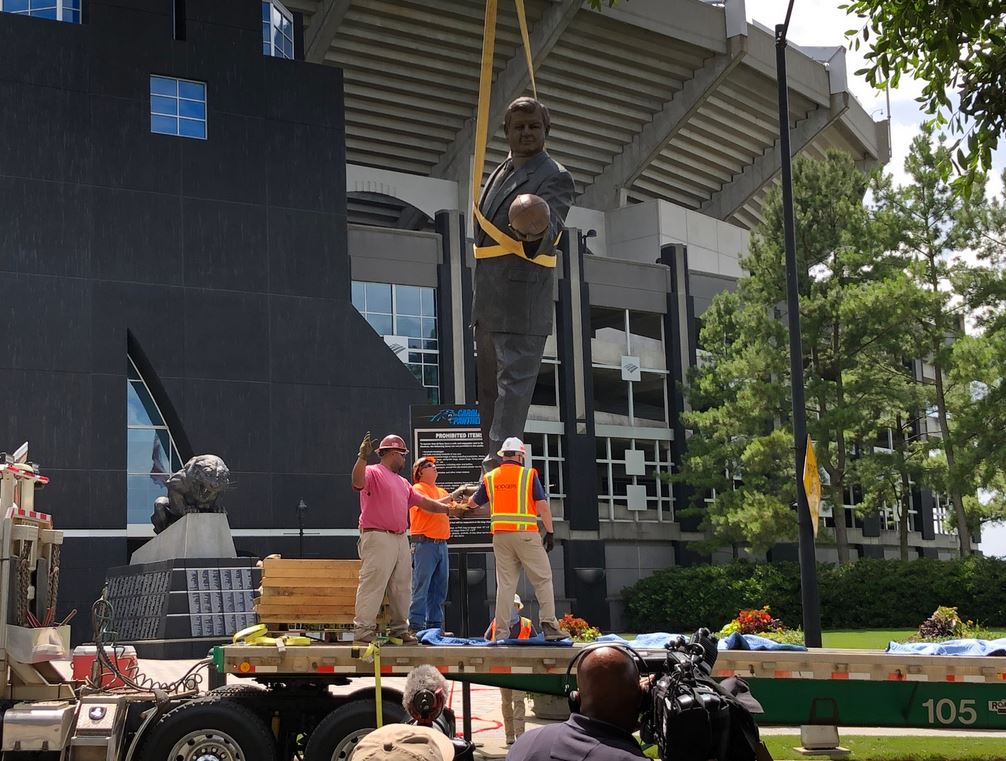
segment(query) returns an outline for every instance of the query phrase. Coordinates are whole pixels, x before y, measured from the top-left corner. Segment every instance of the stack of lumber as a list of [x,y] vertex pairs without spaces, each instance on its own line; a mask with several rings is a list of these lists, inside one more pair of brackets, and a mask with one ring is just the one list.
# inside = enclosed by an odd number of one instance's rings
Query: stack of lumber
[[[333,628],[351,627],[354,615],[355,599],[361,564],[359,560],[313,560],[287,559],[274,556],[263,559],[261,594],[256,602],[256,612],[261,623],[289,625],[318,624]],[[379,623],[385,622],[386,612],[383,605]]]

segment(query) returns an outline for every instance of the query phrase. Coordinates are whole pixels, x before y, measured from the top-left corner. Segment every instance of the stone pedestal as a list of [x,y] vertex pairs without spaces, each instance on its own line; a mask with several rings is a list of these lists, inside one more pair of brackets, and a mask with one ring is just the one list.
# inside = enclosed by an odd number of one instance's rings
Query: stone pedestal
[[176,522],[142,546],[131,555],[130,564],[135,565],[184,558],[236,558],[236,553],[226,513],[191,513],[183,516]]
[[107,574],[108,597],[114,612],[112,628],[118,633],[118,643],[134,646],[140,657],[161,659],[202,658],[213,645],[227,643],[233,633],[256,623],[252,594],[262,582],[257,558],[231,558],[175,559],[111,568]]

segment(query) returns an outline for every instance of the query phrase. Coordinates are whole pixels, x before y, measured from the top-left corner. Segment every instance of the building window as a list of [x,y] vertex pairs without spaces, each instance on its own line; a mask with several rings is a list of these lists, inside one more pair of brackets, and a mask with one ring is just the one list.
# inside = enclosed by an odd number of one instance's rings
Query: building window
[[152,75],[150,81],[151,131],[158,134],[173,135],[197,139],[207,139],[207,115],[206,84],[202,82]]
[[[563,466],[562,433],[537,432],[527,431],[524,436],[524,442],[530,452],[531,464],[537,471],[543,486],[548,494],[551,513],[554,519],[561,521],[564,517],[565,490],[562,465]],[[528,428],[537,427],[534,422],[529,421]]]
[[674,520],[671,486],[659,476],[671,473],[670,440],[654,440],[601,435],[600,429],[597,438],[597,460],[599,495],[599,518],[607,521],[670,522]]
[[277,0],[264,0],[261,5],[262,15],[262,32],[263,52],[265,56],[290,59],[294,59],[293,30],[293,21],[291,13]]
[[127,524],[150,524],[154,500],[167,494],[166,484],[167,478],[181,467],[181,459],[169,430],[147,386],[130,357],[128,363],[127,398]]
[[661,314],[591,306],[591,341],[595,420],[597,424],[621,425],[666,428],[669,422],[666,361],[664,349],[663,318]]
[[431,403],[440,404],[439,361],[439,347],[435,288],[374,282],[352,281],[352,302],[358,311],[395,351],[426,390]]
[[81,20],[81,0],[0,0],[0,11],[11,13],[18,15],[24,15],[79,24]]

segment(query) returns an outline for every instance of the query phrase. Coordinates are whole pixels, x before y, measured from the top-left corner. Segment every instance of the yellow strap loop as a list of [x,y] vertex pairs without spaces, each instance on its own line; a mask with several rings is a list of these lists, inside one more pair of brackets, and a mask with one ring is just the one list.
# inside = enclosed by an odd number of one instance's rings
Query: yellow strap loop
[[[512,254],[543,267],[552,268],[556,267],[556,255],[542,255],[531,258],[526,255],[522,242],[502,231],[490,222],[482,213],[478,206],[485,163],[485,156],[489,131],[489,115],[497,14],[497,0],[486,0],[478,105],[476,117],[476,133],[472,185],[473,217],[481,228],[495,241],[496,245],[475,247],[475,259],[492,258]],[[515,1],[532,91],[536,100],[537,96],[526,16],[523,0]]]

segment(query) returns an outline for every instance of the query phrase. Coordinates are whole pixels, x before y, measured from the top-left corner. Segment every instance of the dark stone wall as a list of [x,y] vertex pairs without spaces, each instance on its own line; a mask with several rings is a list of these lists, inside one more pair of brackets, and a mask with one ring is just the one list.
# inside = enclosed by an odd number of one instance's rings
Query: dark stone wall
[[[87,3],[86,24],[73,25],[0,13],[0,292],[5,351],[0,352],[0,410],[6,423],[0,448],[12,449],[25,440],[53,483],[39,496],[38,507],[54,515],[58,529],[123,530],[126,524],[126,342],[141,350],[190,453],[217,453],[229,464],[237,484],[226,500],[233,528],[295,528],[297,501],[308,502],[307,527],[353,528],[359,511],[348,477],[362,432],[408,431],[408,406],[426,399],[415,380],[352,307],[346,238],[344,133],[341,72],[334,68],[262,56],[259,0],[187,0],[184,41],[174,39],[171,0],[94,0]],[[153,73],[207,82],[208,140],[150,134],[149,77]],[[85,607],[99,594],[104,568],[128,562],[126,538],[68,538],[61,608]],[[353,541],[310,539],[311,552],[351,557]],[[270,542],[237,540],[255,551],[273,551]]]

